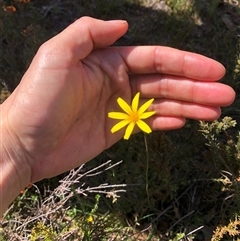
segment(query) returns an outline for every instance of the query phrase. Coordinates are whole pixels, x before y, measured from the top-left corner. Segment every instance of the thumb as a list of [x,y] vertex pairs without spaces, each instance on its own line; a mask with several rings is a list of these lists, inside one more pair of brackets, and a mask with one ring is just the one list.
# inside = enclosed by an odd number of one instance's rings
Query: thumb
[[75,65],[79,60],[84,58],[95,48],[107,47],[115,42],[119,38],[125,34],[128,28],[127,22],[123,20],[117,20],[105,21],[88,17],[82,17],[73,23],[59,34],[54,37],[45,43],[43,48],[44,54],[53,54],[56,56],[64,56],[65,64]]

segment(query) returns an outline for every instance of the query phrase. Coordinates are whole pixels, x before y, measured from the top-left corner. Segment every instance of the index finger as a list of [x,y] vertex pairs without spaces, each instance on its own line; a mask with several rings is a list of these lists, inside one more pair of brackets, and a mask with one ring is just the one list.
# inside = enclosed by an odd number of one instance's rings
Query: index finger
[[174,75],[183,76],[193,79],[205,81],[215,81],[220,79],[224,76],[225,72],[224,66],[220,63],[214,60],[199,54],[193,53],[172,48],[168,47],[158,46],[138,46],[134,47],[118,47],[119,52],[131,73],[142,73],[140,74],[149,73],[162,73]]

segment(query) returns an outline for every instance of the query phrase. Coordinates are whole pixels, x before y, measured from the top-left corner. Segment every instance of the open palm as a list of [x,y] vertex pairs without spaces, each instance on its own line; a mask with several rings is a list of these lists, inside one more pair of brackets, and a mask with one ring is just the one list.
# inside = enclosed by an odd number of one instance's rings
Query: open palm
[[224,75],[224,68],[218,63],[202,56],[164,47],[153,46],[131,47],[108,47],[126,32],[128,24],[124,21],[115,21],[107,22],[86,17],[78,20],[58,35],[42,45],[18,87],[3,105],[3,109],[9,132],[17,139],[31,168],[33,181],[53,176],[77,166],[89,160],[122,138],[123,132],[111,134],[110,130],[115,122],[107,117],[107,112],[120,110],[115,100],[120,97],[130,102],[135,92],[140,92],[142,99],[155,97],[155,101],[150,108],[156,110],[157,114],[148,120],[149,125],[154,129],[173,129],[183,126],[186,118],[213,120],[220,115],[220,106],[230,105],[234,98],[234,92],[230,87],[214,82]]

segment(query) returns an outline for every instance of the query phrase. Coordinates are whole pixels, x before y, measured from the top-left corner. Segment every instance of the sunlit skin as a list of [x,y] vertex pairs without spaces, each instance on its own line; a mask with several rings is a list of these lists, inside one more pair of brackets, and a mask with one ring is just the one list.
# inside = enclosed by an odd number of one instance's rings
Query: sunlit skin
[[78,166],[90,160],[107,148],[111,146],[122,138],[124,134],[124,129],[112,134],[110,130],[116,124],[116,120],[108,118],[108,113],[119,108],[116,101],[119,96],[129,104],[137,92],[141,93],[140,105],[151,98],[155,99],[147,111],[156,111],[155,115],[145,121],[152,130],[167,130],[181,128],[185,123],[186,118],[206,120],[214,120],[220,116],[220,107],[230,105],[236,96],[232,88],[216,81],[225,75],[225,69],[220,63],[200,55],[166,47],[154,46],[108,47],[127,32],[128,26],[127,21],[102,21],[87,17],[83,17],[75,22],[59,34],[42,45],[33,60],[18,86],[9,98],[0,107],[0,128],[1,132],[0,145],[0,215],[20,192],[29,184],[45,178],[49,178]]
[[123,120],[118,123],[112,127],[111,132],[114,133],[118,131],[127,125],[128,125],[125,132],[124,137],[125,140],[128,140],[136,124],[140,129],[148,134],[152,132],[151,128],[141,119],[146,119],[152,116],[156,113],[156,111],[144,112],[147,110],[154,100],[153,98],[148,101],[145,103],[138,109],[139,100],[140,96],[140,93],[138,92],[133,99],[132,104],[130,107],[124,100],[119,97],[117,101],[119,105],[125,113],[119,112],[110,112],[108,113],[108,117],[114,119],[121,120]]

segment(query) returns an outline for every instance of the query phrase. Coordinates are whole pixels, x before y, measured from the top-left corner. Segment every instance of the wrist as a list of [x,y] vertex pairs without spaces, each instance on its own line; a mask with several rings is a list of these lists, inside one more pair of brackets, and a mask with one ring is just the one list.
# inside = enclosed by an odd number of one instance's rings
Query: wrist
[[24,189],[30,182],[31,178],[31,170],[23,151],[17,137],[12,133],[8,130],[4,124],[3,118],[0,118],[2,122],[0,125],[0,217],[1,217],[13,200],[19,195],[20,191]]

